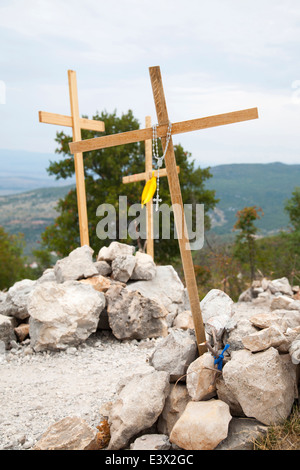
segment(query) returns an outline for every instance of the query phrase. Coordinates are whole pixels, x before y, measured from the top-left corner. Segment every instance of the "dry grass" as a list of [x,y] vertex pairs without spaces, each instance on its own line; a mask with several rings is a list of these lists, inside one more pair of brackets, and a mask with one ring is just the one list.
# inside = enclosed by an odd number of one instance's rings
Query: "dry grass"
[[283,424],[270,426],[267,433],[263,435],[255,441],[254,446],[254,450],[300,450],[300,406],[295,406],[290,416]]

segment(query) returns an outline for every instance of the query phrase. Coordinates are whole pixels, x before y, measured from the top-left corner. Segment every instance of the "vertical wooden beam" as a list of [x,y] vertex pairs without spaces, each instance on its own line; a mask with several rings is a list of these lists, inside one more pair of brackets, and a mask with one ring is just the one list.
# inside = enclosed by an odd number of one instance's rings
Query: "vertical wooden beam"
[[[186,285],[189,297],[197,341],[199,354],[202,355],[206,350],[206,346],[200,344],[206,341],[205,333],[199,300],[198,291],[189,241],[186,229],[186,225],[183,207],[182,197],[179,179],[176,169],[176,162],[172,138],[170,139],[165,159],[165,163],[172,204],[182,209],[174,212],[174,218],[177,231],[180,250],[184,273]],[[152,67],[149,69],[158,122],[159,125],[163,125],[168,124],[169,120],[163,87],[160,69],[159,67]],[[166,138],[162,138],[162,144],[165,150]]]
[[[154,251],[153,228],[153,204],[152,200],[146,204],[147,218],[147,252],[154,260]],[[145,160],[146,182],[150,179],[152,175],[152,140],[145,140]],[[146,116],[145,121],[145,127],[150,129],[151,125],[151,116]]]
[[[79,225],[81,246],[85,245],[89,245],[88,216],[87,215],[86,192],[85,185],[84,172],[83,153],[74,153],[74,159],[76,179],[77,202],[78,206]],[[68,69],[69,88],[73,135],[73,141],[81,141],[81,136],[80,119],[79,110],[77,86],[76,72]]]

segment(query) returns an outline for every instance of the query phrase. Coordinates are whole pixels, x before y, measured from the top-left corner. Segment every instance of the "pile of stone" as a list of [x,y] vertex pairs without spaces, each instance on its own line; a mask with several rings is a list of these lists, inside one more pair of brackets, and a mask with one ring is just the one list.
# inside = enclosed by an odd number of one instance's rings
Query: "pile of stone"
[[[34,351],[67,349],[72,344],[78,345],[99,328],[110,328],[114,336],[120,340],[156,338],[156,346],[149,357],[149,370],[144,373],[133,373],[120,381],[114,400],[101,407],[100,413],[109,430],[109,438],[105,438],[105,445],[99,445],[99,433],[95,434],[80,418],[68,417],[49,428],[36,445],[36,449],[87,449],[104,448],[108,449],[157,450],[177,449],[196,450],[251,449],[255,438],[270,425],[280,423],[288,417],[298,396],[298,378],[300,358],[300,306],[285,280],[270,281],[267,288],[257,294],[268,293],[268,302],[245,301],[243,296],[236,305],[227,294],[217,289],[211,290],[200,303],[208,344],[217,351],[215,355],[208,351],[199,357],[196,339],[186,291],[175,270],[170,266],[156,266],[151,257],[139,252],[134,255],[132,247],[114,242],[109,247],[101,249],[95,262],[92,258],[93,252],[89,247],[79,248],[45,272],[38,281],[22,281],[11,288],[0,304],[1,318],[7,321],[0,324],[0,339],[8,348],[20,322],[28,323],[31,346]],[[229,347],[224,353],[223,367],[217,368],[215,360],[228,343]],[[270,283],[276,287],[277,291],[271,292]],[[283,304],[282,298],[290,300]]]
[[2,293],[0,305],[0,340],[8,349],[12,341],[23,340],[29,334],[31,347],[36,352],[51,350],[63,350],[80,344],[98,329],[111,329],[114,336],[121,340],[153,338],[166,336],[177,314],[185,310],[187,303],[186,290],[172,266],[156,266],[151,256],[138,252],[134,255],[134,247],[112,241],[109,247],[104,247],[98,252],[97,261],[93,261],[93,250],[87,246],[80,247],[71,252],[69,256],[58,261],[54,267],[45,271],[41,278],[36,281],[24,280],[18,282],[8,290],[7,294]]

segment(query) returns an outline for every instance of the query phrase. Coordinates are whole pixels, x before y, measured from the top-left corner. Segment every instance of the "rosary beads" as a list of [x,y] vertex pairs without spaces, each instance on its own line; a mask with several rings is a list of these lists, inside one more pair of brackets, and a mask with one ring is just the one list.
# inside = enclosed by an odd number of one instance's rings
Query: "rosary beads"
[[159,156],[158,147],[157,127],[157,123],[152,127],[153,131],[153,137],[152,141],[153,155],[154,157],[157,161],[157,189],[156,196],[157,197],[152,200],[156,203],[155,208],[157,212],[159,207],[159,202],[162,202],[162,199],[159,198],[159,169],[162,167],[168,147],[171,136],[172,124],[173,123],[169,122],[168,127],[166,139],[166,143],[164,152],[162,156]]

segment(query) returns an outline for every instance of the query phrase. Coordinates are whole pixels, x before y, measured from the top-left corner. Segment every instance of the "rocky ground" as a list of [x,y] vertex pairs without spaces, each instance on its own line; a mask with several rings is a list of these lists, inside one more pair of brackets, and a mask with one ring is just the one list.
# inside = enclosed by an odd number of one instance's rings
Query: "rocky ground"
[[147,358],[158,340],[126,341],[119,341],[108,332],[97,331],[84,344],[77,348],[73,347],[61,352],[27,353],[31,350],[25,343],[5,353],[0,356],[0,374],[1,378],[0,391],[0,449],[13,449],[17,450],[30,449],[50,425],[68,416],[78,416],[82,418],[95,430],[101,419],[99,410],[101,405],[114,398],[117,383],[123,377],[138,372],[147,371],[150,367],[147,362]]
[[283,422],[289,415],[298,396],[300,353],[300,288],[290,286],[288,279],[256,280],[235,304],[224,291],[212,289],[200,303],[207,342],[208,351],[198,358],[196,338],[186,290],[172,266],[156,266],[151,257],[142,253],[133,254],[132,247],[114,242],[110,246],[102,248],[95,262],[90,247],[77,248],[36,281],[24,280],[17,283],[6,292],[0,292],[0,449],[26,450],[35,449],[102,449],[165,450],[175,448],[190,450],[251,449],[255,438],[271,424]]

